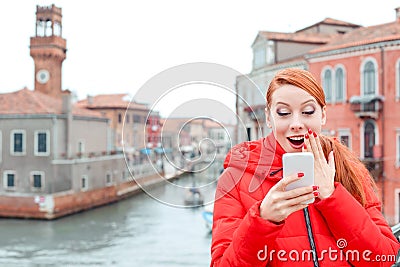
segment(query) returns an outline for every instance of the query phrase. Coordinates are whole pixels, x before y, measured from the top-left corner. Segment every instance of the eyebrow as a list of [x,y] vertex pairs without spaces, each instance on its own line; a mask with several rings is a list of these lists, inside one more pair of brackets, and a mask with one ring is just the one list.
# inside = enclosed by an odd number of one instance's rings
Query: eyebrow
[[[314,99],[310,99],[300,104],[302,105],[306,104],[310,102],[314,102],[315,104],[315,100]],[[284,102],[277,102],[276,105],[278,104],[282,104],[287,106],[291,106],[290,105]]]

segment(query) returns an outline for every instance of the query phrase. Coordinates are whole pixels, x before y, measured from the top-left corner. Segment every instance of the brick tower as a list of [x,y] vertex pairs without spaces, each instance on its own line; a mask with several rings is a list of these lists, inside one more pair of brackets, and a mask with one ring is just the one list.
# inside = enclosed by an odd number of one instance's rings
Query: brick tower
[[34,89],[40,92],[56,97],[61,97],[61,93],[62,63],[66,57],[66,40],[62,38],[62,10],[54,5],[48,6],[37,6],[36,17],[36,27],[35,36],[30,38],[30,56],[33,58],[35,66],[35,77],[34,75],[35,84]]

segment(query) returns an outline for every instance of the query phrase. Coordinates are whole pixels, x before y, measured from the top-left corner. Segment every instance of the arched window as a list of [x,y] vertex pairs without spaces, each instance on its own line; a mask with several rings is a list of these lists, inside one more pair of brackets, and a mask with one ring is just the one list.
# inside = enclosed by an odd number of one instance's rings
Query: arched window
[[364,67],[363,76],[363,95],[374,95],[375,93],[375,78],[376,72],[375,67],[372,61],[368,61],[365,65]]
[[335,102],[342,102],[344,99],[344,72],[342,68],[338,68],[336,71],[335,76]]
[[329,103],[332,101],[332,71],[328,69],[328,70],[325,71],[323,77],[323,87],[325,95],[326,102]]
[[61,23],[57,21],[55,21],[54,24],[54,35],[57,36],[61,36]]
[[398,59],[396,65],[396,98],[399,99],[400,97],[400,59]]
[[52,22],[51,20],[47,20],[46,23],[45,36],[52,36]]
[[375,143],[375,127],[373,123],[369,121],[366,121],[364,127],[364,158],[373,158],[373,150]]
[[36,30],[36,36],[41,37],[43,37],[45,34],[45,26],[46,22],[41,20],[39,20],[37,21]]

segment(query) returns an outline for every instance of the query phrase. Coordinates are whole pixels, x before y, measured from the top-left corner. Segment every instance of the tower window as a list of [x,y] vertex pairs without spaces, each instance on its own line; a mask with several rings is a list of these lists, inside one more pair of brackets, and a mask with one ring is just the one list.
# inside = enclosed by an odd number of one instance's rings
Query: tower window
[[53,26],[53,30],[54,32],[52,33],[56,36],[61,36],[61,23],[57,21],[55,21]]
[[45,21],[39,20],[38,22],[37,20],[36,32],[36,36],[41,37],[45,36],[45,23],[46,25]]
[[46,23],[45,36],[52,36],[52,22],[51,20],[47,20]]

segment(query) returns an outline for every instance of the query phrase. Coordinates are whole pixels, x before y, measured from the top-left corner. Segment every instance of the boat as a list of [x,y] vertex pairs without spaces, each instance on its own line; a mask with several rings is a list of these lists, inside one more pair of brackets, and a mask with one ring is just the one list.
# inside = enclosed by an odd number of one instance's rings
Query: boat
[[184,204],[187,206],[202,206],[204,203],[204,197],[198,189],[194,187],[193,187],[189,189],[186,195],[184,200]]

